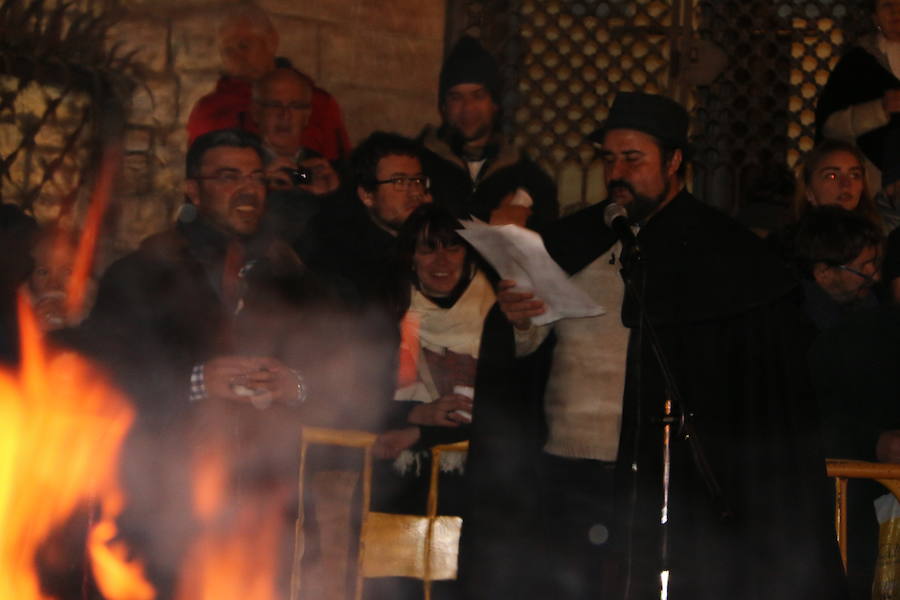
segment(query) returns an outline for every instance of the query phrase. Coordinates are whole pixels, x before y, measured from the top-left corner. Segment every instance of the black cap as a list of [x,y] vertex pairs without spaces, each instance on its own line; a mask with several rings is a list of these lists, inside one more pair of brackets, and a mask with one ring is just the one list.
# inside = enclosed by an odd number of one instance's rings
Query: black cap
[[439,82],[439,103],[443,104],[446,95],[450,88],[458,84],[469,83],[483,84],[490,93],[495,103],[499,104],[501,85],[501,80],[499,66],[494,58],[476,39],[469,36],[462,36],[450,52],[442,67]]
[[656,138],[666,145],[681,149],[685,151],[689,150],[687,136],[689,120],[687,111],[677,102],[664,96],[637,92],[620,92],[616,96],[606,121],[595,131],[588,136],[589,141],[600,144],[606,132],[615,129],[628,129],[640,131]]

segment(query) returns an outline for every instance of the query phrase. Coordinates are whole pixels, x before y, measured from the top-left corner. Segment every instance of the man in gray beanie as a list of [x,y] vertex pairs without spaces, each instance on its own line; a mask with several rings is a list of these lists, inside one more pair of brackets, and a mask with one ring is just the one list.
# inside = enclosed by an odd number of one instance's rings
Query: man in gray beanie
[[439,108],[443,122],[440,128],[428,126],[420,136],[427,151],[424,166],[432,180],[432,192],[435,202],[446,206],[460,218],[472,216],[496,224],[512,223],[539,229],[556,218],[558,211],[555,185],[551,178],[519,149],[512,145],[500,131],[500,72],[497,62],[474,38],[464,36],[455,45],[442,67],[439,84]]

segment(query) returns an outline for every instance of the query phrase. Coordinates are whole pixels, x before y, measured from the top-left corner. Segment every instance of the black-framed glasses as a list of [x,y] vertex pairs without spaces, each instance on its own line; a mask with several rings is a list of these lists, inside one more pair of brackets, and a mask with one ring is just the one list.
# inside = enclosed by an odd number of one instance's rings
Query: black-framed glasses
[[866,274],[854,268],[850,267],[846,265],[838,265],[837,268],[853,274],[861,278],[868,283],[872,284],[876,283],[875,276]]
[[379,185],[386,184],[392,184],[395,191],[401,192],[409,189],[413,189],[419,191],[424,191],[430,189],[430,178],[426,176],[416,175],[414,176],[397,176],[382,180],[375,180],[374,183]]
[[196,176],[191,179],[203,181],[213,181],[222,185],[231,186],[236,186],[248,180],[252,185],[266,185],[266,177],[264,172],[260,171],[256,171],[246,174],[235,171],[222,171],[213,175],[205,176]]

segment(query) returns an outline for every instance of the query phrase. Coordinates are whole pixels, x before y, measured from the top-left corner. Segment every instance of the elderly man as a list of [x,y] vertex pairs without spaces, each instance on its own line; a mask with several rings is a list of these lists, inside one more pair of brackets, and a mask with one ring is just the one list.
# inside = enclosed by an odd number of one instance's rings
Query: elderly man
[[[290,67],[290,60],[276,57],[279,41],[278,33],[265,11],[253,4],[246,4],[227,13],[218,29],[219,45],[224,71],[214,91],[200,99],[193,108],[187,122],[189,144],[204,132],[226,128],[242,128],[256,132],[257,124],[251,116],[251,85],[277,66]],[[296,143],[317,151],[332,161],[344,157],[349,153],[350,143],[337,102],[330,94],[314,85],[308,76],[300,74],[312,90],[309,109],[309,119]]]
[[550,177],[519,148],[515,147],[500,131],[500,72],[496,61],[474,38],[464,36],[454,47],[442,67],[439,86],[439,107],[443,121],[441,128],[426,127],[420,138],[426,149],[425,167],[434,182],[435,202],[446,206],[459,217],[466,218],[472,215],[495,224],[513,223],[539,229],[556,218],[558,211],[555,185]]
[[301,143],[301,133],[309,122],[313,92],[308,80],[304,75],[295,69],[287,67],[278,67],[269,72],[253,85],[252,115],[259,126],[259,132],[264,148],[270,153],[266,171],[270,189],[302,189],[318,196],[325,195],[335,191],[339,185],[339,177],[332,165],[319,152],[304,147]]
[[301,134],[309,119],[312,89],[306,77],[293,68],[279,67],[268,72],[253,85],[252,113],[269,158],[266,170],[267,185],[270,191],[267,199],[269,207],[266,216],[266,227],[291,244],[304,243],[309,222],[327,203],[336,201],[335,193],[339,187],[339,177],[330,162],[316,152],[302,147]]
[[[592,137],[604,162],[609,201],[571,216],[544,234],[548,250],[566,269],[577,270],[609,248],[614,238],[601,217],[610,203],[623,207],[628,222],[641,227],[626,276],[630,287],[622,306],[623,323],[630,328],[614,490],[594,484],[581,495],[560,477],[536,476],[519,460],[520,483],[510,482],[509,465],[491,467],[493,455],[505,451],[495,441],[498,434],[516,448],[514,427],[531,410],[487,378],[475,400],[469,472],[475,498],[509,498],[504,514],[518,517],[539,514],[551,530],[560,520],[570,533],[565,552],[580,544],[613,544],[621,559],[607,562],[607,581],[598,583],[594,574],[603,564],[549,573],[549,588],[572,598],[591,597],[601,585],[627,589],[630,598],[714,599],[727,598],[842,598],[846,596],[831,521],[816,405],[805,381],[807,336],[791,294],[797,286],[787,267],[768,254],[763,242],[726,216],[700,203],[685,189],[688,113],[671,99],[640,93],[619,93],[603,126]],[[515,548],[504,544],[518,528],[501,527],[473,508],[461,541],[460,574],[474,598],[493,575],[478,566]],[[501,308],[518,329],[527,330],[530,318],[544,312],[543,302],[504,283],[499,296]],[[517,495],[536,486],[541,499],[553,499],[549,506],[569,504],[574,515],[540,514],[545,505],[514,500]],[[611,494],[617,496],[615,527],[590,521],[594,502],[607,505]],[[512,336],[501,331],[483,344],[483,354],[508,355]],[[662,465],[667,406],[672,415],[670,465]],[[479,555],[479,529],[492,533],[494,556]],[[560,568],[550,557],[527,562]],[[508,358],[495,360],[499,368],[515,369]],[[525,436],[541,429],[526,422],[521,431]],[[616,435],[598,426],[596,436]],[[665,379],[662,364],[667,365],[673,379]],[[597,471],[590,482],[605,481]],[[575,362],[568,369],[591,368]],[[568,439],[578,439],[573,427]]]

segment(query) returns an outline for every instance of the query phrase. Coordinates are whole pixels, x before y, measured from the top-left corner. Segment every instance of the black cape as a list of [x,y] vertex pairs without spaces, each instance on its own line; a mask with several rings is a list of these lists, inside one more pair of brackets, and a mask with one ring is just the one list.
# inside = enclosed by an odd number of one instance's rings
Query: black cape
[[[726,216],[682,192],[645,225],[638,235],[643,258],[632,275],[695,427],[703,452],[722,493],[715,503],[695,465],[691,448],[681,436],[673,439],[668,537],[669,599],[843,598],[847,597],[831,519],[830,489],[826,478],[817,407],[808,380],[805,358],[812,332],[797,305],[795,281],[788,267],[767,251],[763,242]],[[631,329],[617,484],[623,578],[633,598],[659,598],[661,563],[661,419],[666,388],[646,335],[638,328],[638,312],[633,297],[626,297],[622,318]]]
[[[639,275],[648,309],[683,396],[687,398],[708,457],[733,517],[722,521],[693,465],[689,449],[680,438],[674,442],[670,520],[670,598],[844,598],[845,591],[831,518],[830,489],[825,476],[817,410],[809,387],[804,356],[812,334],[793,295],[797,285],[789,270],[743,227],[683,191],[638,234],[644,252]],[[469,460],[470,508],[465,518],[460,553],[460,574],[468,597],[534,597],[535,572],[541,569],[539,538],[535,532],[540,514],[533,467],[543,442],[542,395],[550,348],[516,362],[512,332],[497,310],[485,325]],[[618,580],[630,586],[630,598],[659,598],[660,427],[657,421],[665,390],[648,344],[640,344],[634,329],[630,345],[617,478],[618,529],[612,536],[623,558]],[[609,248],[615,239],[602,222],[603,205],[595,205],[557,223],[543,234],[548,251],[570,273],[581,269]],[[622,308],[626,324],[634,327],[637,312],[630,301]]]

